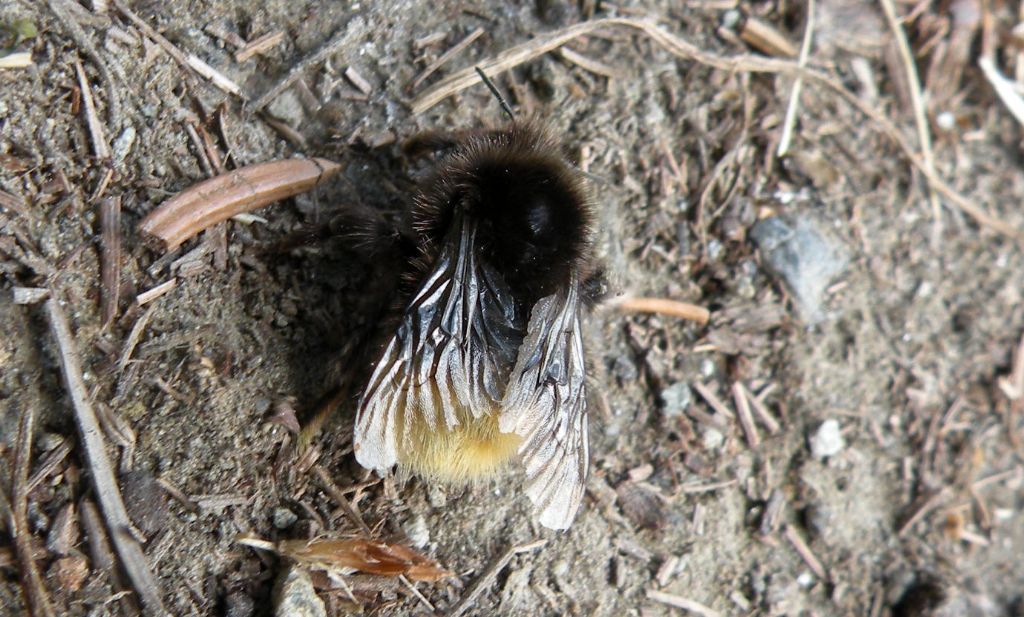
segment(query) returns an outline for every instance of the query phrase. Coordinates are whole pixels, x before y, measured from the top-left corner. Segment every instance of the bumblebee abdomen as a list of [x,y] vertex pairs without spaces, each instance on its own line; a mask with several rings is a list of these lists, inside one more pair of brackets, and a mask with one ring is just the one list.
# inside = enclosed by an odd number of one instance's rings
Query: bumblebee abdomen
[[462,483],[490,476],[500,471],[514,458],[523,439],[514,433],[501,433],[498,428],[498,416],[493,414],[465,420],[461,424],[450,429],[430,425],[422,421],[413,421],[407,441],[398,451],[399,466],[415,474],[451,483]]

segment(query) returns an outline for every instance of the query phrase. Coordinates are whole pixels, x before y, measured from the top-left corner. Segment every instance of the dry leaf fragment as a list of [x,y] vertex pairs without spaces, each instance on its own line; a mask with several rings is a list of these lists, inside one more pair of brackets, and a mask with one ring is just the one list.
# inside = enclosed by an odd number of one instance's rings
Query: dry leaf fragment
[[435,582],[452,574],[434,561],[403,545],[359,538],[311,540],[285,540],[274,543],[254,538],[240,538],[240,543],[256,548],[274,551],[280,555],[312,568],[327,570],[358,571],[376,575],[396,577],[403,575],[415,581]]

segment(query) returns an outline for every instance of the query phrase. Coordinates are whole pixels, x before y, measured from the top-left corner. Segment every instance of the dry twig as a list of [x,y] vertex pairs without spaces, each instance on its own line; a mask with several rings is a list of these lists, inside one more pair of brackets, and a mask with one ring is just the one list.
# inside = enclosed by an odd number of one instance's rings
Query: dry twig
[[541,539],[525,544],[512,547],[490,565],[478,579],[470,586],[457,603],[449,612],[447,617],[458,617],[472,607],[476,600],[492,583],[500,573],[516,555],[538,549],[546,545],[548,540]]
[[912,507],[911,513],[899,527],[897,531],[897,536],[901,537],[928,514],[940,505],[948,500],[950,496],[950,492],[948,487],[942,487],[939,491],[927,497],[918,500]]
[[82,93],[83,107],[90,136],[93,146],[94,155],[99,159],[106,160],[110,158],[110,152],[102,126],[97,116],[92,90],[81,63],[77,62],[74,63],[80,89]]
[[698,382],[693,382],[693,387],[708,404],[713,409],[724,418],[735,418],[735,415],[713,391],[709,387],[702,383]]
[[662,314],[694,322],[700,325],[706,325],[710,318],[710,311],[706,308],[693,304],[662,298],[632,297],[619,300],[613,303],[617,308],[623,311]]
[[651,589],[647,591],[647,598],[663,604],[685,610],[703,617],[718,617],[720,613],[696,601],[676,595]]
[[136,296],[136,302],[140,307],[160,297],[173,289],[176,285],[177,278],[172,278],[152,288],[141,293]]
[[237,62],[241,63],[258,54],[262,54],[281,43],[284,39],[285,33],[279,30],[264,35],[248,43],[234,54]]
[[477,39],[484,34],[484,28],[477,28],[432,62],[406,87],[407,91],[415,90],[418,86],[441,67],[463,51]]
[[315,52],[303,59],[291,68],[287,74],[276,82],[269,90],[254,101],[250,107],[254,111],[260,111],[265,107],[286,89],[310,67],[324,60],[335,53],[348,39],[349,34],[347,30],[341,29],[332,38]]
[[749,399],[745,394],[745,391],[739,382],[735,382],[732,387],[732,392],[735,403],[740,424],[744,432],[748,444],[750,448],[757,448],[760,444],[760,437],[751,415]]
[[[107,107],[109,127],[115,131],[121,129],[121,104],[118,90],[115,85],[106,62],[93,45],[90,39],[75,20],[66,11],[62,4],[64,0],[49,0],[48,5],[52,12],[79,49],[88,57],[98,72],[103,83],[107,98]],[[114,64],[115,71],[122,83],[127,83],[127,78],[123,71],[118,65]]]
[[[934,157],[930,132],[918,74],[914,57],[904,31],[896,14],[892,0],[881,0],[882,7],[897,45],[901,61],[905,72],[919,140],[921,149],[923,165],[928,168],[932,175],[937,175],[934,164]],[[941,205],[934,188],[929,185],[929,196],[932,207],[934,220],[938,224],[941,220]]]
[[33,536],[28,523],[28,476],[35,416],[35,405],[22,406],[17,438],[11,492],[12,504],[4,504],[8,520],[9,531],[13,537],[21,573],[22,588],[30,614],[34,616],[53,616],[54,612],[41,576],[35,561],[32,540]]
[[[797,73],[792,88],[783,126],[782,133],[777,150],[777,156],[781,158],[787,154],[792,138],[793,130],[795,126],[798,107],[803,81],[803,73]],[[803,70],[806,66],[812,44],[815,21],[815,0],[808,0],[806,18],[807,22],[797,64],[798,68]]]
[[1003,76],[995,66],[991,57],[982,56],[978,61],[978,65],[1000,99],[1018,122],[1024,126],[1024,99],[1019,92],[1017,84]]
[[130,532],[132,524],[124,505],[105,446],[98,420],[89,400],[79,361],[77,348],[66,317],[56,296],[51,293],[50,298],[44,302],[51,330],[57,345],[64,382],[70,395],[93,484],[116,549],[126,572],[148,613],[155,615],[166,615],[159,587],[150,569],[140,545]]
[[563,47],[558,51],[562,58],[584,69],[593,73],[610,79],[619,78],[623,76],[621,72],[611,66],[577,52],[567,47]]
[[829,581],[828,574],[820,560],[816,556],[797,531],[791,526],[787,525],[784,530],[784,534],[786,538],[800,556],[816,575],[823,581]]

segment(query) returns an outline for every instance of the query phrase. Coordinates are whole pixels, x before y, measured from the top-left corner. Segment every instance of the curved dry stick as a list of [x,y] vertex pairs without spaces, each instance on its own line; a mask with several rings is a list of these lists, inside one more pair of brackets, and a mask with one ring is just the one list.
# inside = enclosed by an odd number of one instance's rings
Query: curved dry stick
[[164,203],[144,218],[139,227],[140,233],[158,239],[167,250],[172,250],[198,233],[231,217],[307,191],[340,171],[341,165],[325,159],[289,159],[251,165],[208,179],[190,187]]

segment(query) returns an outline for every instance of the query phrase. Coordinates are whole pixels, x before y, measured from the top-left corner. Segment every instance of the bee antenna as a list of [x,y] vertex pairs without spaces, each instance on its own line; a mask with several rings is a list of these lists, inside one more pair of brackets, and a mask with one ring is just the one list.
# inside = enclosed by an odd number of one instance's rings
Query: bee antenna
[[511,121],[515,120],[514,114],[505,99],[491,80],[480,67],[474,67],[483,82],[487,87],[491,93],[497,100],[502,109]]

